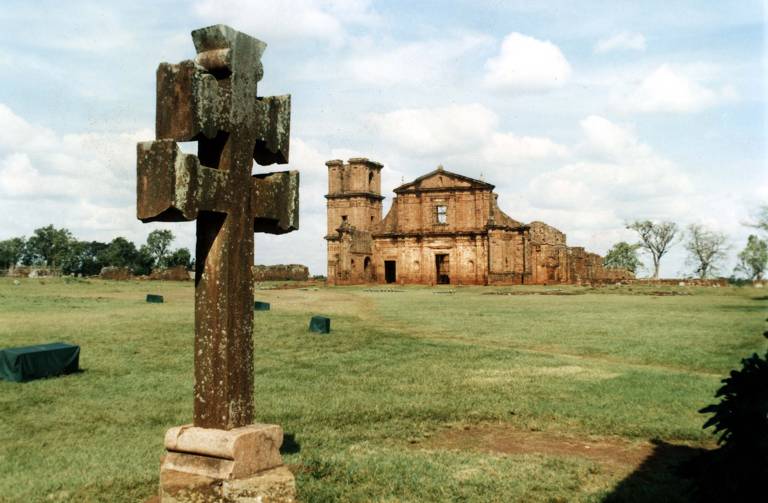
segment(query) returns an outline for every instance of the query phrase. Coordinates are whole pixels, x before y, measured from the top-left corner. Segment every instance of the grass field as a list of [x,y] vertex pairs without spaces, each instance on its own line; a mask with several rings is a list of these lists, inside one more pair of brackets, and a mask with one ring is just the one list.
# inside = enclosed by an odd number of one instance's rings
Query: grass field
[[[410,287],[397,292],[367,291],[365,287],[258,290],[255,298],[272,303],[271,312],[255,312],[256,420],[281,424],[287,435],[284,458],[296,475],[301,501],[686,501],[687,483],[673,468],[682,458],[715,445],[697,410],[712,402],[720,380],[747,355],[766,350],[765,325],[768,297],[764,291],[750,288],[623,287],[593,289],[578,287],[458,288],[452,295],[445,289]],[[79,281],[59,279],[26,279],[19,286],[0,278],[0,347],[59,341],[80,344],[82,373],[20,384],[0,381],[0,501],[142,501],[156,493],[163,434],[168,427],[190,422],[192,402],[193,287],[192,283]],[[312,313],[332,316],[331,335],[311,335],[306,328]],[[145,304],[146,293],[164,294],[165,304]]]

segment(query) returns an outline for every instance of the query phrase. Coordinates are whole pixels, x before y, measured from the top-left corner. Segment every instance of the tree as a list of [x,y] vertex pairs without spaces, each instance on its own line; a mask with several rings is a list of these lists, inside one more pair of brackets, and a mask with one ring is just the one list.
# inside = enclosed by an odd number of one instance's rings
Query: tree
[[52,224],[48,226],[36,229],[33,235],[28,239],[25,251],[24,262],[29,265],[34,264],[42,264],[55,267],[60,263],[74,239],[70,231],[64,228],[60,229],[56,229]]
[[155,266],[165,267],[169,248],[175,237],[171,230],[162,230],[158,229],[150,232],[147,238],[146,246],[149,253],[153,258]]
[[103,252],[109,246],[105,243],[94,241],[89,242],[81,241],[73,241],[70,245],[67,252],[63,255],[61,263],[62,272],[66,274],[80,274],[84,276],[98,275],[103,265],[101,259]]
[[768,233],[768,205],[764,205],[759,208],[757,214],[756,222],[752,224],[747,224],[748,226],[756,228]]
[[739,262],[735,270],[745,273],[750,280],[761,280],[768,264],[768,243],[755,235],[749,235],[746,247],[738,255]]
[[85,243],[84,255],[80,273],[85,276],[89,276],[98,275],[104,265],[101,259],[101,253],[108,247],[107,243],[96,241]]
[[724,234],[711,231],[701,225],[695,224],[688,225],[688,241],[684,244],[689,253],[689,262],[696,266],[695,272],[701,278],[705,278],[717,271],[719,262],[725,258],[727,249],[726,243],[727,239]]
[[116,237],[103,249],[98,252],[98,260],[103,266],[126,267],[133,267],[137,260],[139,254],[134,244],[123,237]]
[[23,256],[26,244],[26,241],[24,237],[18,237],[0,241],[0,268],[4,269],[13,267],[19,263]]
[[641,241],[638,245],[646,250],[651,256],[653,263],[653,278],[658,280],[659,274],[659,267],[661,258],[667,253],[678,230],[677,224],[670,222],[663,222],[657,223],[647,220],[643,221],[636,221],[628,225],[627,228],[635,231],[639,234]]
[[604,260],[604,266],[608,268],[622,268],[634,273],[643,265],[637,256],[637,251],[640,246],[638,243],[633,245],[622,241],[615,244],[608,252]]
[[147,275],[151,273],[155,263],[155,259],[146,245],[142,245],[138,251],[137,256],[132,268],[134,274],[139,275]]
[[191,269],[193,263],[190,251],[186,248],[179,248],[172,253],[168,258],[166,262],[168,267],[179,266],[183,266],[187,269]]

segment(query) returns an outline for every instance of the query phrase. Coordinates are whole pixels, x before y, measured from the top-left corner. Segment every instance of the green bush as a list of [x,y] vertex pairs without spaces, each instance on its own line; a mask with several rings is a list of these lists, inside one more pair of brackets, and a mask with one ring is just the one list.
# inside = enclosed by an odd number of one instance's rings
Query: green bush
[[763,458],[768,458],[768,352],[763,359],[755,353],[750,357],[742,360],[742,369],[731,371],[730,376],[722,380],[723,385],[716,393],[715,397],[722,397],[719,403],[707,406],[698,412],[714,415],[705,422],[703,428],[714,427],[714,434],[721,434],[717,442],[725,448]]

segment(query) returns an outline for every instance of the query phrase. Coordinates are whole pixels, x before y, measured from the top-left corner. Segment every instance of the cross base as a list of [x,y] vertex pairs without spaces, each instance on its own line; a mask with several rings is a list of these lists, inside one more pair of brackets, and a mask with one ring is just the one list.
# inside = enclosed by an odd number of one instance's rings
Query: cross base
[[235,502],[292,503],[296,500],[294,475],[283,465],[279,450],[283,437],[282,429],[278,425],[254,424],[243,427],[227,430],[194,427],[190,425],[171,428],[166,434],[165,441],[166,453],[162,460],[160,478],[160,502],[165,503]]

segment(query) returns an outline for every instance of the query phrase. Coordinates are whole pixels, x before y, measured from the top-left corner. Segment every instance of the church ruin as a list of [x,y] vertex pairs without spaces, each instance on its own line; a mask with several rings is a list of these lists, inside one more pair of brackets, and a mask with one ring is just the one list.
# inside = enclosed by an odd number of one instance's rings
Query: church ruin
[[394,189],[395,196],[388,214],[382,218],[381,164],[365,158],[352,158],[346,163],[340,160],[328,161],[327,227],[328,265],[328,283],[341,285],[367,283],[496,285],[517,284],[576,284],[622,280],[634,277],[625,270],[603,268],[603,258],[580,247],[567,246],[565,233],[542,222],[520,223],[499,210],[493,184],[444,170],[442,166]]

